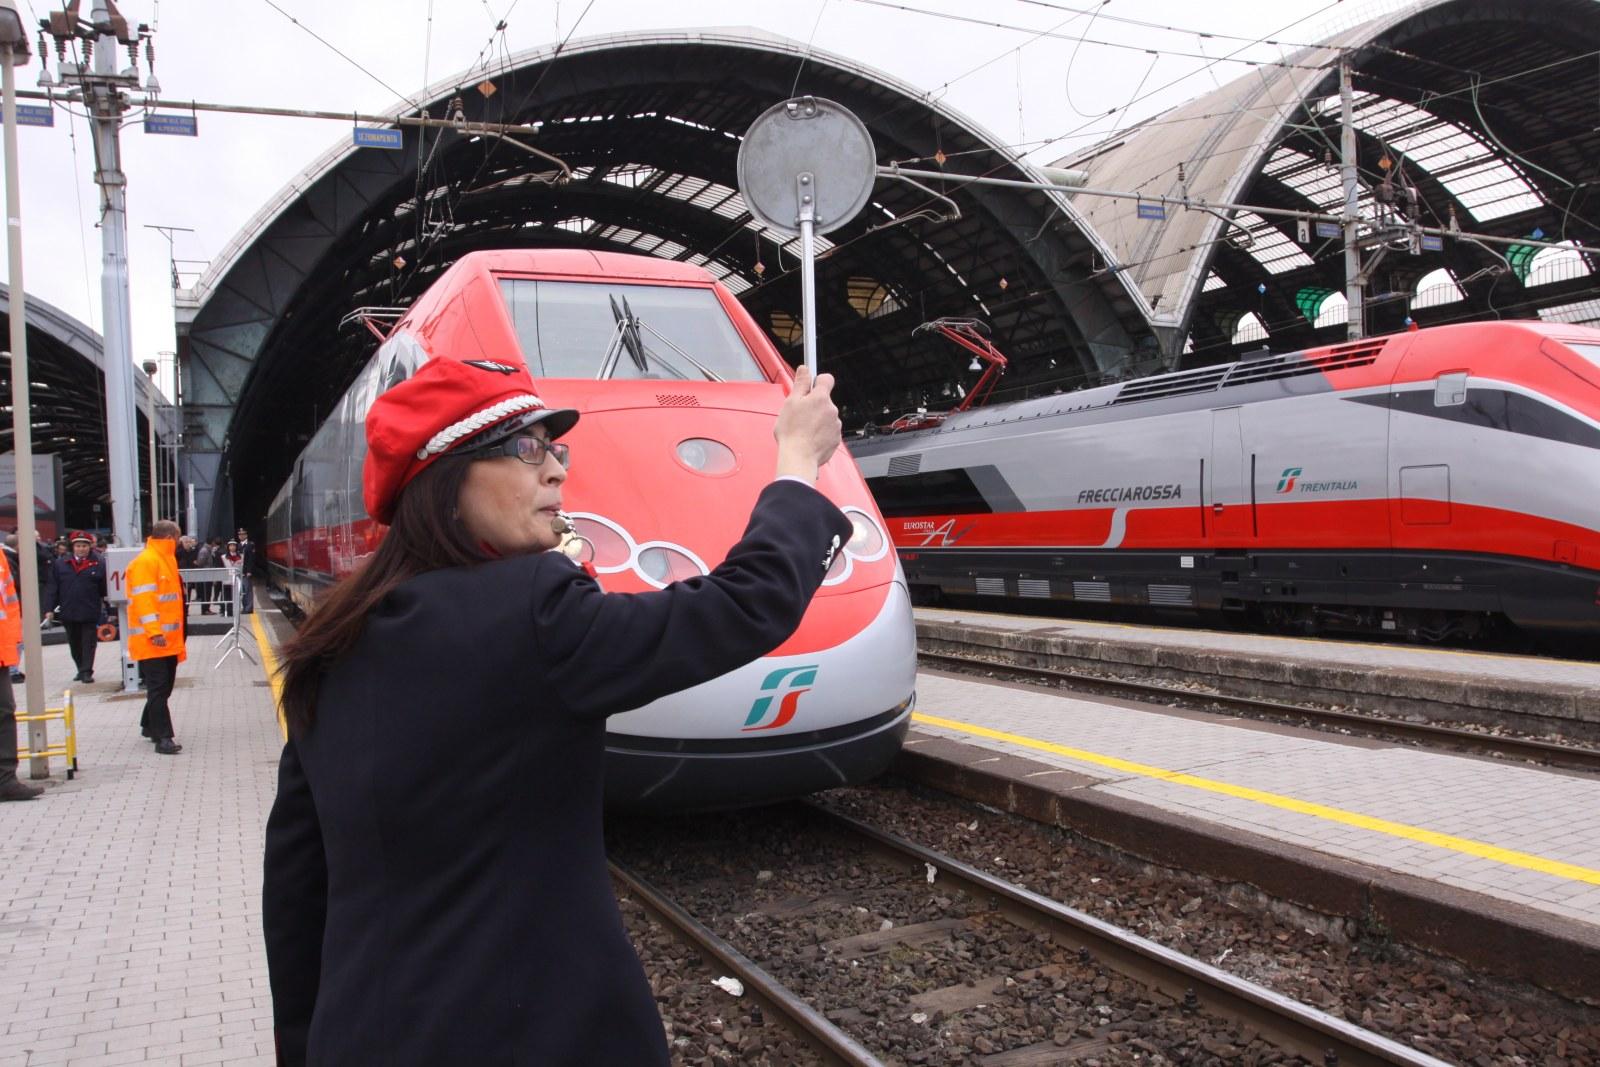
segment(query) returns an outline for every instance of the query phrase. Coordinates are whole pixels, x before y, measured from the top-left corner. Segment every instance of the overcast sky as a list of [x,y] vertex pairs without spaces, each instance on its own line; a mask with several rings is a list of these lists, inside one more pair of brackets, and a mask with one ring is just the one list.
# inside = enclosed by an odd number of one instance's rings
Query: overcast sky
[[[470,68],[493,38],[490,55],[543,46],[560,39],[648,29],[755,26],[873,66],[946,100],[1008,143],[1028,145],[1075,130],[1077,135],[1031,149],[1042,163],[1249,71],[1235,62],[1210,63],[1202,56],[1277,59],[1283,48],[1245,43],[1264,34],[1289,43],[1318,39],[1330,30],[1399,6],[1398,0],[1217,0],[1205,5],[1157,0],[577,0],[122,0],[128,21],[154,23],[157,73],[166,99],[348,111],[383,111],[405,94]],[[261,207],[331,145],[350,140],[348,123],[201,113],[199,138],[146,135],[137,124],[124,129],[124,168],[127,174],[134,362],[175,348],[167,242],[150,224],[193,229],[175,236],[179,260],[213,260]],[[86,123],[57,109],[56,127],[20,129],[25,278],[29,292],[100,330],[100,234]],[[65,0],[19,0],[30,26]],[[17,75],[19,89],[35,88],[38,57]],[[1115,19],[1157,23],[1187,32],[1174,32]],[[1000,28],[923,12],[1025,28]],[[189,284],[204,263],[184,265]],[[342,58],[306,31],[312,31],[350,58]]]

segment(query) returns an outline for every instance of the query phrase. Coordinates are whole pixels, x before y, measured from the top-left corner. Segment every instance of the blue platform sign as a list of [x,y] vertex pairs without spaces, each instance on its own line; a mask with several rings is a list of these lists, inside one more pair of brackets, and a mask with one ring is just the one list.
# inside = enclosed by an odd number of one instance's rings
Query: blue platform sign
[[1442,251],[1444,246],[1444,242],[1442,237],[1437,235],[1422,235],[1420,241],[1420,247],[1422,251],[1435,252]]
[[17,112],[17,121],[19,126],[54,127],[53,108],[47,105],[31,105],[18,103],[16,108]]
[[149,114],[144,118],[144,133],[149,134],[188,136],[198,136],[197,117],[193,115]]
[[1315,225],[1315,231],[1318,238],[1336,238],[1340,236],[1342,231],[1340,226],[1336,223],[1321,221],[1317,221]]
[[1164,205],[1156,203],[1142,203],[1137,204],[1137,218],[1151,220],[1166,220],[1166,210]]
[[402,132],[397,129],[387,129],[355,127],[353,131],[353,144],[357,147],[368,147],[392,150],[401,150],[403,146]]

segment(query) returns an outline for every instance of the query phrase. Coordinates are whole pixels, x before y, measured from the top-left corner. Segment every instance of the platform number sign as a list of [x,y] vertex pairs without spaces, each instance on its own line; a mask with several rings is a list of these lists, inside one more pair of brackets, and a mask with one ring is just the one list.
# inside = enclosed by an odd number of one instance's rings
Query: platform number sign
[[129,599],[126,584],[126,572],[129,565],[142,551],[142,547],[114,547],[107,550],[105,560],[107,575],[107,599],[112,602],[124,602]]

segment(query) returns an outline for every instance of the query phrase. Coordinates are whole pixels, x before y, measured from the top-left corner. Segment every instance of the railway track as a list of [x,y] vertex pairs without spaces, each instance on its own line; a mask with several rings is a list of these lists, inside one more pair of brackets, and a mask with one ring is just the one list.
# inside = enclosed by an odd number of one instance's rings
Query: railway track
[[919,650],[920,662],[966,672],[980,670],[999,675],[1050,683],[1052,687],[1130,696],[1142,700],[1157,699],[1227,711],[1246,716],[1334,730],[1354,732],[1469,753],[1514,758],[1556,767],[1600,773],[1600,748],[1587,748],[1536,739],[1336,710],[1166,686],[1148,682],[995,661],[940,652]]
[[[1445,1062],[1189,957],[865,822],[808,804],[795,807],[796,826],[776,824],[793,862],[740,888],[690,848],[656,845],[651,875],[625,859],[612,864],[620,884],[803,1034],[827,1062],[860,1065],[884,1062],[981,1064],[996,1067],[1039,1067],[1122,1052],[1164,1062],[1299,1062],[1326,1067],[1362,1065],[1438,1066]],[[768,964],[759,966],[693,914],[713,913]],[[681,882],[681,904],[651,878]],[[841,1001],[838,976],[842,971],[847,991]]]
[[807,1002],[693,916],[662,891],[630,867],[612,860],[609,865],[613,878],[656,918],[679,938],[717,962],[728,977],[736,979],[744,989],[742,994],[754,997],[768,1015],[777,1016],[782,1025],[813,1048],[824,1063],[846,1067],[881,1067],[881,1061],[810,1006]]

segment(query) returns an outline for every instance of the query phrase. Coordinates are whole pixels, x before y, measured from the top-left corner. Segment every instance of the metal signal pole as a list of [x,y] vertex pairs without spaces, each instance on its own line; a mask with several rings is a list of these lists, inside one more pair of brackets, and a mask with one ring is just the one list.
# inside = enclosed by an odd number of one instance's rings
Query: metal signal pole
[[94,44],[94,71],[83,76],[85,101],[93,117],[96,158],[96,182],[102,189],[102,289],[107,418],[108,458],[112,505],[112,528],[120,544],[130,546],[142,541],[142,520],[138,490],[135,404],[132,357],[126,209],[126,179],[121,168],[119,129],[126,105],[122,89],[139,85],[137,76],[118,74],[119,45],[128,43],[127,27],[110,0],[95,0],[90,19],[98,36]]
[[[37,716],[45,711],[43,664],[40,631],[39,561],[36,535],[29,382],[26,337],[26,295],[24,286],[14,67],[29,61],[28,42],[13,0],[0,7],[0,91],[3,95],[3,111],[10,304],[10,368],[15,475],[18,567],[12,578],[21,603],[24,652],[26,711]],[[48,747],[44,722],[29,722],[28,749],[36,754]],[[48,778],[48,758],[35,756],[30,759],[30,778]]]
[[1358,208],[1359,188],[1350,57],[1341,54],[1339,69],[1341,112],[1341,172],[1344,200],[1341,222],[1343,234],[1347,305],[1347,340],[1358,340],[1364,336],[1364,284],[1361,277],[1361,255],[1358,243]]

